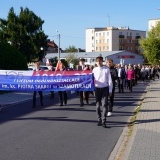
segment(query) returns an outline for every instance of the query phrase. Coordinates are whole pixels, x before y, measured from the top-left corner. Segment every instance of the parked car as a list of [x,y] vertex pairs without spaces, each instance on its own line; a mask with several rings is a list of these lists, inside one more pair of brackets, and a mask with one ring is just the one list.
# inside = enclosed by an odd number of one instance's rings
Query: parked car
[[[40,70],[48,70],[48,66],[40,65]],[[35,70],[35,66],[30,66],[29,65],[28,70]]]

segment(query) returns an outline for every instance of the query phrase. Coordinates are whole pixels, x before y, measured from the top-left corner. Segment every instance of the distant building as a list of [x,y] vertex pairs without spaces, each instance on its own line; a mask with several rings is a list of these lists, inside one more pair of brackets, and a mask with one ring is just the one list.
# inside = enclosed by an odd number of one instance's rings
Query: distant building
[[156,18],[158,19],[150,19],[148,22],[148,31],[149,31],[154,27],[156,27],[159,22],[160,24],[160,18]]
[[[54,41],[50,41],[50,39],[48,39],[47,42],[47,48],[46,53],[58,53],[58,46]],[[65,52],[61,49],[60,47],[60,52]]]
[[146,38],[146,31],[134,30],[129,29],[129,27],[118,27],[120,28],[112,27],[108,27],[104,28],[94,28],[86,29],[86,52],[96,52],[113,51],[124,50],[135,53],[142,54],[140,47],[139,39],[142,38]]
[[[104,61],[105,61],[110,58],[113,59],[114,63],[117,64],[119,63],[124,64],[130,64],[128,63],[135,64],[143,64],[144,58],[142,55],[134,53],[127,51],[109,51],[105,52],[94,52],[94,55],[93,52],[83,52],[79,53],[79,52],[72,53],[78,59],[84,58],[85,60],[85,64],[94,65],[95,65],[96,59],[96,57],[101,56],[103,57]],[[51,59],[55,57],[58,57],[58,53],[49,53],[51,54],[47,54],[45,58],[47,59]],[[61,59],[66,59],[66,58],[69,53],[63,53],[60,55]]]

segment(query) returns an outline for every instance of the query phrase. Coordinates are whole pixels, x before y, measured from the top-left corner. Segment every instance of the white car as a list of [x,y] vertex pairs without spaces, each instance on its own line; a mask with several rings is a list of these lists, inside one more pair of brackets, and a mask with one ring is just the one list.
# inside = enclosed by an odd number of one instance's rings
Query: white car
[[[40,65],[40,70],[48,70],[48,66]],[[35,66],[30,66],[29,65],[28,70],[35,70]]]

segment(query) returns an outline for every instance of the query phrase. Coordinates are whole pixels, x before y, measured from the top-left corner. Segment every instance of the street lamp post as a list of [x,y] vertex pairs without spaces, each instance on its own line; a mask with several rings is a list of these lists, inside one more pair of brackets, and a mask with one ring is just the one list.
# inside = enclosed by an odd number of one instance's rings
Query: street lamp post
[[[58,45],[58,58],[60,61],[60,51],[61,53],[60,48],[60,34],[58,34],[58,42],[59,40]],[[58,32],[58,31],[57,30],[57,32]]]

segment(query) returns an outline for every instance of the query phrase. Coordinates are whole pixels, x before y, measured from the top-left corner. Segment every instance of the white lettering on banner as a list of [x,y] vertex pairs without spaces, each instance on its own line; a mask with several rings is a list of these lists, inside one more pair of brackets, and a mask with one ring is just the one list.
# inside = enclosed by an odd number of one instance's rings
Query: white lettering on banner
[[80,79],[78,78],[73,78],[71,79],[36,79],[35,82],[37,83],[41,83],[46,82],[44,83],[49,82],[51,83],[56,82],[80,82]]
[[10,85],[11,90],[12,89],[16,88],[15,85],[11,84]]
[[14,82],[17,83],[33,83],[35,81],[32,79],[28,79],[30,80],[26,79],[14,79]]
[[23,84],[19,84],[18,87],[18,89],[34,89],[34,85],[31,85],[27,84],[29,85]]
[[44,79],[35,79],[37,80],[29,79],[14,79],[14,83],[35,83],[33,82],[37,83],[50,82],[48,83],[59,82],[80,82],[80,78],[76,78],[64,79],[65,78],[61,79],[46,79],[42,78]]
[[59,88],[91,88],[91,84],[61,84],[60,83]]
[[50,85],[35,85],[35,88],[38,89],[52,89],[52,86]]
[[2,84],[2,86],[1,84],[2,88],[6,89],[10,87],[6,84]]

